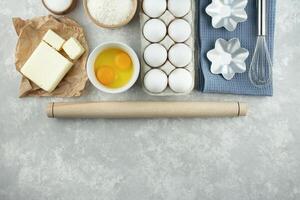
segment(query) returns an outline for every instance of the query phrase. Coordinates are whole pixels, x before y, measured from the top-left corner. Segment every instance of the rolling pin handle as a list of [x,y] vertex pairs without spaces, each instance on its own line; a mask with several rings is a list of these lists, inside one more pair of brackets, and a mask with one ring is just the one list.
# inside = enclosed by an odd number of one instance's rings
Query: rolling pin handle
[[50,118],[54,118],[54,111],[53,113],[54,109],[54,102],[50,103],[49,103],[46,109],[47,116]]

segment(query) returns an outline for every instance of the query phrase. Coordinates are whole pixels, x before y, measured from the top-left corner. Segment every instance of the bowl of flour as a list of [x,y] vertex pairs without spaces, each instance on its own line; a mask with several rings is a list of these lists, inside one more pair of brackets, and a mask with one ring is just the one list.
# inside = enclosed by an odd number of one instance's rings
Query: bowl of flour
[[103,28],[117,28],[125,25],[129,23],[133,18],[136,12],[138,3],[137,0],[87,0],[83,0],[84,8],[86,13],[91,20],[97,25]]

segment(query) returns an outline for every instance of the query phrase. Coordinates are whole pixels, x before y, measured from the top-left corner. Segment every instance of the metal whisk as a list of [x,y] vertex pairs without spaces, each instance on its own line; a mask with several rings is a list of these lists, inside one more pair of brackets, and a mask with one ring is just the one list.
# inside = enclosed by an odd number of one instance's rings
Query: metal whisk
[[266,12],[267,0],[257,0],[258,20],[258,33],[257,42],[255,50],[250,67],[249,74],[249,76],[250,80],[254,86],[258,87],[262,87],[268,84],[272,79],[272,63],[271,59],[266,40],[266,31],[267,33],[266,27],[267,19]]

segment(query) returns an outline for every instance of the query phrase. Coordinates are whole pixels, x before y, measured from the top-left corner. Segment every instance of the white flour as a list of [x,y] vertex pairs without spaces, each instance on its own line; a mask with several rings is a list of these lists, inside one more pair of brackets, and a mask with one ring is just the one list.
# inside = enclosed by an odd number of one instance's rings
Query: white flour
[[115,25],[119,24],[123,22],[129,17],[131,12],[133,8],[133,4],[132,0],[88,0],[87,4],[89,12],[90,12],[91,16],[99,22],[103,24],[110,25]]

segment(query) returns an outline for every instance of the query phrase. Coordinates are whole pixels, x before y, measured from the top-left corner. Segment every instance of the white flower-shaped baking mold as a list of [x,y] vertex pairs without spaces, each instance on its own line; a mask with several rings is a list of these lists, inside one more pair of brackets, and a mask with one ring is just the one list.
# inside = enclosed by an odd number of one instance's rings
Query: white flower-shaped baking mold
[[237,72],[238,73],[244,73],[246,70],[246,64],[245,62],[249,55],[249,51],[246,49],[241,47],[241,45],[239,39],[235,38],[231,39],[232,40],[227,41],[223,39],[218,39],[215,44],[215,48],[207,53],[207,57],[211,62],[211,72],[214,74],[222,74],[225,79],[227,80],[231,80]]
[[229,31],[234,31],[239,23],[247,20],[247,14],[245,10],[246,6],[247,6],[248,0],[212,0],[212,2],[206,9],[206,13],[210,16],[212,17],[212,26],[215,28],[219,28],[223,27]]

